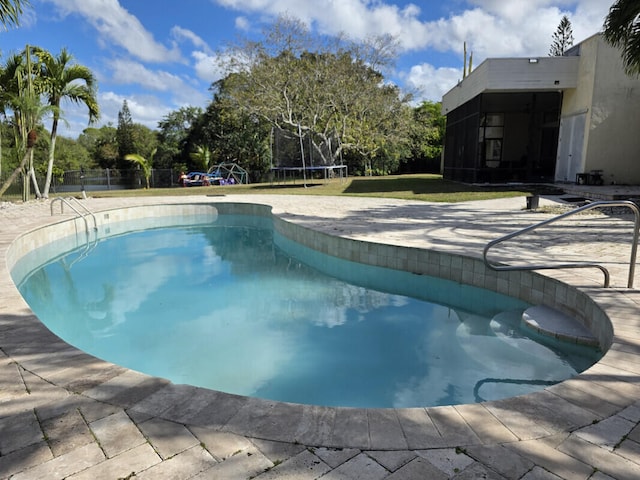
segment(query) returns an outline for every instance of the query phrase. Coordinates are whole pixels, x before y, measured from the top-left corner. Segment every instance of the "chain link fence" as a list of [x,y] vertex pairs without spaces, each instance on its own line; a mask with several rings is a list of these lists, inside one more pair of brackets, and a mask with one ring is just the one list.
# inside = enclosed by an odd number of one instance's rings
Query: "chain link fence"
[[[125,170],[109,169],[92,169],[88,170],[65,171],[63,175],[52,179],[50,193],[68,193],[113,190],[146,188],[146,181],[141,171],[136,169]],[[35,191],[31,183],[26,181],[26,174],[20,174],[12,183],[0,199],[4,201],[12,201],[29,200],[35,198]],[[169,188],[179,186],[179,173],[169,169],[153,169],[149,182],[151,188]],[[38,182],[41,192],[44,186],[45,176],[38,176]],[[0,175],[0,186],[9,177],[10,173]]]

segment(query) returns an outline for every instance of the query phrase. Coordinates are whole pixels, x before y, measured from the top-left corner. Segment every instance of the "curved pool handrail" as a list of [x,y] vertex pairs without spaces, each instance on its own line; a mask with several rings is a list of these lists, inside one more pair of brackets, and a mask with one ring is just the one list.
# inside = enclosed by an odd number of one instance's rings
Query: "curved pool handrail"
[[483,259],[486,266],[495,271],[537,270],[550,269],[589,268],[596,268],[602,271],[604,275],[604,288],[610,287],[610,275],[607,269],[603,266],[596,263],[584,262],[538,265],[524,265],[520,266],[512,265],[505,265],[492,263],[488,260],[487,256],[490,249],[497,244],[529,232],[538,228],[558,221],[570,216],[589,210],[602,207],[629,207],[634,213],[635,217],[633,239],[630,262],[628,281],[628,288],[632,288],[634,283],[635,267],[639,234],[640,230],[640,211],[637,205],[631,201],[626,200],[622,201],[596,201],[562,214],[503,236],[497,239],[488,242],[483,251]]
[[[63,213],[64,205],[66,205],[70,208],[84,220],[87,233],[89,232],[89,225],[86,216],[87,214],[91,216],[93,220],[94,224],[94,230],[98,230],[97,224],[97,220],[93,212],[75,198],[71,197],[66,198],[64,197],[55,197],[51,202],[50,207],[51,211],[51,215],[53,215],[54,203],[59,200],[61,204],[61,213]],[[71,202],[72,199],[75,204],[82,208],[85,212],[84,214],[75,207]]]

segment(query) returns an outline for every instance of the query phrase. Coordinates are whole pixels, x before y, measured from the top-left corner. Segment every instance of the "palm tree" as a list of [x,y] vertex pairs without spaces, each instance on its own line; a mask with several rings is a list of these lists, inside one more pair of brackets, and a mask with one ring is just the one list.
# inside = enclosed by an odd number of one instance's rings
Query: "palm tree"
[[19,18],[25,7],[29,5],[29,0],[0,0],[0,22],[5,29],[11,26],[19,26]]
[[84,104],[88,107],[89,119],[89,124],[97,120],[99,116],[99,109],[96,92],[96,81],[93,74],[89,68],[76,64],[70,64],[73,58],[64,47],[56,57],[52,55],[47,51],[38,47],[33,47],[33,53],[39,58],[39,86],[41,91],[47,98],[49,105],[55,108],[51,128],[48,164],[43,194],[43,198],[48,198],[51,183],[55,152],[58,125],[60,118],[60,104],[64,98],[78,104]]
[[603,35],[607,42],[613,46],[622,49],[622,55],[626,72],[630,75],[640,75],[640,3],[636,0],[618,0],[610,7],[608,15],[605,19]]
[[208,171],[211,158],[211,151],[208,146],[204,145],[197,145],[195,148],[195,152],[192,152],[190,155],[193,160],[199,163],[203,166],[205,172]]
[[9,58],[1,71],[0,83],[3,87],[0,91],[0,107],[4,113],[6,108],[13,113],[13,123],[16,142],[22,155],[22,161],[0,188],[1,197],[22,170],[23,172],[28,162],[30,161],[28,171],[32,179],[38,195],[37,184],[33,167],[33,150],[37,137],[37,128],[45,114],[50,113],[56,114],[56,107],[42,104],[35,85],[34,70],[28,48],[25,57],[18,55],[14,55]]
[[146,189],[150,189],[150,179],[152,170],[152,166],[153,158],[157,150],[154,148],[148,160],[138,154],[127,154],[124,158],[129,161],[139,165],[142,170],[144,176],[146,181]]

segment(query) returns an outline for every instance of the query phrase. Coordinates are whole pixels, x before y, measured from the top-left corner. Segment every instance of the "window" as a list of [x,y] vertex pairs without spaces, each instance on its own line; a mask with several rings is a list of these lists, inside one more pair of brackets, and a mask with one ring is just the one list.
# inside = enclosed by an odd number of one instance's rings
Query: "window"
[[485,166],[494,168],[498,166],[502,158],[502,147],[504,131],[504,114],[500,113],[485,113],[480,117],[479,138],[480,146],[479,153],[484,156],[482,164]]

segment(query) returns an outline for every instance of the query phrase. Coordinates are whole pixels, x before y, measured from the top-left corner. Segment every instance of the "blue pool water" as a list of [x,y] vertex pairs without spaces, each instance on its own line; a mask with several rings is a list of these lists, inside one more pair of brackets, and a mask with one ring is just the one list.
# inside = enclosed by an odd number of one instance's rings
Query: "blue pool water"
[[520,315],[527,305],[513,298],[443,280],[349,262],[315,252],[278,236],[263,217],[221,215],[209,226],[145,230],[99,240],[87,255],[87,248],[76,249],[39,266],[24,264],[34,260],[23,258],[21,269],[31,272],[19,281],[19,290],[39,318],[56,334],[76,347],[111,362],[173,381],[237,394],[291,402],[331,406],[400,407],[448,405],[497,399],[530,392],[574,375],[596,362],[599,353],[592,349],[530,339],[520,327]]

